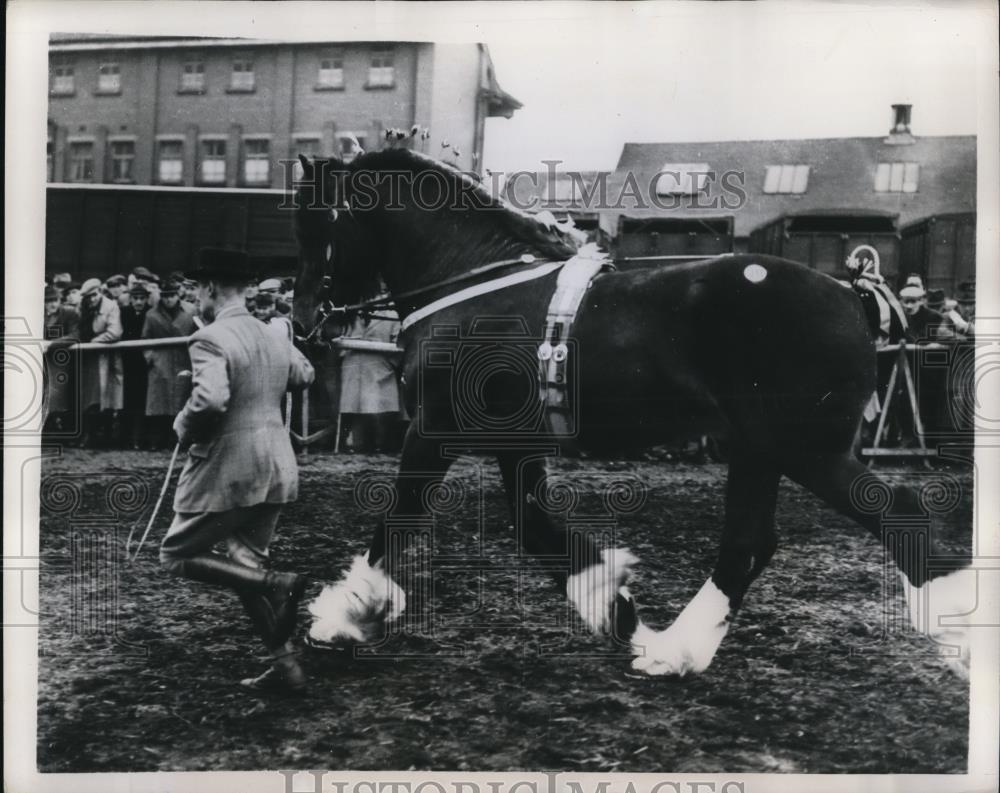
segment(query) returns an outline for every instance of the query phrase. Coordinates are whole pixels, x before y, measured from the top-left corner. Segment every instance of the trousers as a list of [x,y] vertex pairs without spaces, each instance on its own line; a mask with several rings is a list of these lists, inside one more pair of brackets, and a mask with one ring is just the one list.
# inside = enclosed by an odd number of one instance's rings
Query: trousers
[[225,543],[229,557],[235,561],[250,567],[265,568],[269,559],[269,549],[283,505],[265,503],[219,512],[189,513],[175,513],[173,521],[160,547],[160,562],[170,571],[171,563],[209,552],[219,543]]

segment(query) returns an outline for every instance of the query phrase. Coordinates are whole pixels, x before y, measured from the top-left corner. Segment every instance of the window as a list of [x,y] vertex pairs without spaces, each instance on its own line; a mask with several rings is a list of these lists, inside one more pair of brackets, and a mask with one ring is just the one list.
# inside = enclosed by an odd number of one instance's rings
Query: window
[[319,154],[320,150],[320,142],[319,138],[299,138],[294,141],[292,153],[296,157],[293,166],[293,179],[297,180],[301,180],[303,176],[303,172],[301,164],[298,158],[299,154],[304,155],[311,160]]
[[773,165],[767,167],[763,190],[765,194],[804,194],[807,189],[810,166],[806,165]]
[[98,93],[120,93],[121,89],[121,81],[120,68],[118,63],[104,63],[99,66],[98,85]]
[[224,184],[226,180],[226,140],[205,140],[201,142],[202,154],[200,168],[200,181],[207,184]]
[[74,142],[70,144],[70,172],[69,177],[71,182],[92,182],[94,177],[94,163],[93,142]]
[[234,59],[230,87],[230,91],[243,91],[250,92],[255,89],[254,66],[253,60],[245,59]]
[[244,142],[243,180],[245,184],[268,184],[270,180],[270,141],[266,139],[249,139]]
[[53,141],[50,138],[47,142],[47,181],[51,182],[55,181]]
[[878,163],[875,181],[875,192],[892,192],[915,193],[918,188],[919,164],[911,162],[896,162],[892,163]]
[[345,162],[350,162],[365,151],[365,136],[349,132],[343,132],[338,137],[340,151],[338,156]]
[[317,87],[329,89],[343,88],[344,84],[343,73],[343,56],[339,53],[334,53],[321,58],[319,67]]
[[373,50],[368,75],[367,87],[392,87],[394,83],[394,52],[392,48],[381,47]]
[[164,140],[159,142],[158,153],[158,181],[163,184],[180,184],[183,180],[183,142],[179,140]]
[[203,92],[205,85],[204,62],[200,60],[191,60],[184,63],[182,67],[181,80],[180,88],[182,92]]
[[57,95],[72,95],[75,91],[75,69],[72,61],[65,59],[53,60],[50,93]]
[[134,182],[135,143],[131,141],[113,141],[109,143],[111,166],[111,181],[118,183],[129,183]]
[[702,163],[666,163],[661,169],[656,188],[657,195],[691,195],[702,191],[705,187],[709,170],[708,164]]

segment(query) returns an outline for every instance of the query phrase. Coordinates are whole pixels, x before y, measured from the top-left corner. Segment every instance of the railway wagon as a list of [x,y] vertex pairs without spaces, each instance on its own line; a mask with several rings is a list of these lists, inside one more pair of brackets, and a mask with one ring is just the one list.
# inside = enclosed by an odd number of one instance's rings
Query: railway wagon
[[906,273],[918,273],[923,279],[925,286],[930,289],[943,289],[946,295],[956,295],[962,283],[974,280],[976,275],[976,214],[971,212],[934,215],[905,226],[901,231],[901,272]]
[[232,246],[247,250],[251,258],[252,275],[294,275],[298,260],[291,210],[282,208],[286,193],[276,190],[148,187],[150,186],[51,184],[47,186],[46,219],[46,272],[68,272],[78,279],[90,276],[106,277],[118,272],[124,274],[141,265],[160,275],[189,266],[198,249],[205,246]]
[[620,216],[618,223],[617,232],[613,246],[613,254],[616,265],[625,269],[668,261],[682,261],[725,254],[734,252],[734,224],[732,216],[695,218],[639,218]]
[[899,281],[907,272],[900,269],[900,238],[897,215],[864,210],[831,210],[785,215],[751,231],[748,252],[779,256],[806,264],[819,271],[837,278],[846,277],[845,261],[852,251],[860,245],[871,245],[879,254],[881,273],[893,287],[899,287]]

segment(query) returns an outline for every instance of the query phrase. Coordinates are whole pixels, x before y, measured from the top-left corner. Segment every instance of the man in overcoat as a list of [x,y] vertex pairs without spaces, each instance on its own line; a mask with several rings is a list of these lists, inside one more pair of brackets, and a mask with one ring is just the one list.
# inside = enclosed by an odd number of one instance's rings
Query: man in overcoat
[[[75,354],[64,351],[60,353],[51,348],[45,357],[47,392],[47,415],[44,429],[66,432],[70,429],[69,424],[75,411],[74,396],[75,383],[73,377]],[[79,314],[75,308],[62,304],[60,291],[53,286],[46,286],[44,291],[45,311],[44,323],[45,339],[75,341],[79,339]]]
[[[122,352],[124,383],[123,408],[123,424],[133,449],[139,449],[146,439],[146,432],[144,428],[147,393],[147,363],[142,350],[130,349]],[[137,284],[128,291],[129,302],[121,311],[123,332],[122,341],[141,340],[148,310],[148,293],[144,286]]]
[[[190,368],[190,361],[187,348],[182,345],[144,350],[144,355],[149,368],[145,410],[153,437],[153,447],[173,446],[172,440],[169,436],[171,423],[184,404],[187,397],[187,381],[177,377],[179,373]],[[146,314],[142,335],[143,339],[155,339],[190,336],[196,329],[192,315],[181,306],[176,285],[168,283],[161,291],[159,303]]]
[[[298,474],[296,459],[279,410],[286,390],[306,388],[313,378],[312,366],[293,346],[275,336],[245,309],[245,281],[249,266],[246,253],[225,249],[202,249],[194,275],[199,281],[200,306],[207,324],[193,335],[189,347],[193,372],[192,393],[173,425],[181,444],[188,447],[188,457],[178,483],[174,501],[175,518],[161,546],[160,561],[171,574],[236,590],[254,627],[272,656],[272,665],[259,677],[240,681],[242,685],[254,691],[302,692],[307,684],[291,642],[305,581],[301,575],[268,571],[269,548],[283,505],[297,498]],[[228,556],[211,553],[214,545],[224,542]]]
[[[115,414],[123,408],[123,382],[122,363],[120,353],[87,352],[82,357],[81,370],[80,407],[84,413],[85,432],[82,445],[89,445],[96,440],[108,442],[114,433],[113,426]],[[82,285],[79,330],[80,340],[84,342],[111,343],[118,341],[122,334],[120,311],[118,303],[103,294],[101,280],[92,277]]]
[[[399,379],[394,363],[386,355],[360,350],[346,350],[343,355],[341,371],[340,411],[344,419],[344,425],[351,434],[351,450],[356,451],[389,451],[393,445],[393,433],[400,414]],[[395,342],[398,334],[399,324],[397,320],[357,316],[348,338],[384,342]]]

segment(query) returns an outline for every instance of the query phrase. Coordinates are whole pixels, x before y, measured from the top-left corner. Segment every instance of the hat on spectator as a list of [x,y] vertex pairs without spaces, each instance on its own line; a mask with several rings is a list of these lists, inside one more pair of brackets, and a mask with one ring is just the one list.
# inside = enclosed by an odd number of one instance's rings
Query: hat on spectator
[[67,284],[73,281],[70,273],[57,273],[53,275],[52,280],[53,285],[58,285]]
[[956,297],[960,303],[975,303],[976,297],[976,283],[973,279],[959,284]]
[[259,290],[265,292],[272,291],[277,292],[282,290],[282,284],[280,280],[276,278],[269,278],[259,283]]
[[914,298],[918,299],[924,297],[926,293],[922,286],[910,284],[901,289],[899,294],[901,298]]
[[64,292],[80,289],[80,283],[73,281],[59,282],[59,286]]
[[180,271],[173,271],[167,276],[167,281],[173,283],[184,283],[184,274]]
[[81,294],[85,296],[101,289],[102,285],[101,281],[96,278],[91,278],[84,282],[80,288]]
[[161,296],[177,295],[178,291],[178,285],[176,281],[169,280],[161,287],[160,292]]
[[44,294],[44,301],[49,302],[55,300],[59,300],[61,297],[60,293],[58,289],[52,286],[46,286]]
[[914,286],[923,289],[923,283],[921,277],[917,274],[909,274],[905,283],[905,287]]
[[124,275],[116,274],[108,278],[105,282],[105,286],[109,288],[114,287],[127,285],[127,279]]
[[249,258],[244,251],[227,248],[212,248],[208,247],[199,250],[195,267],[185,273],[186,276],[201,282],[215,281],[226,284],[237,285],[245,285],[249,266]]
[[129,295],[134,297],[139,296],[144,297],[148,297],[149,293],[147,289],[140,284],[135,284],[129,291]]
[[132,274],[135,278],[159,284],[161,279],[144,266],[140,266],[133,269]]
[[927,297],[928,307],[934,310],[939,310],[944,304],[945,300],[944,289],[931,289],[927,291]]
[[269,307],[274,306],[275,302],[274,296],[265,292],[257,295],[254,299],[254,301],[257,307]]

